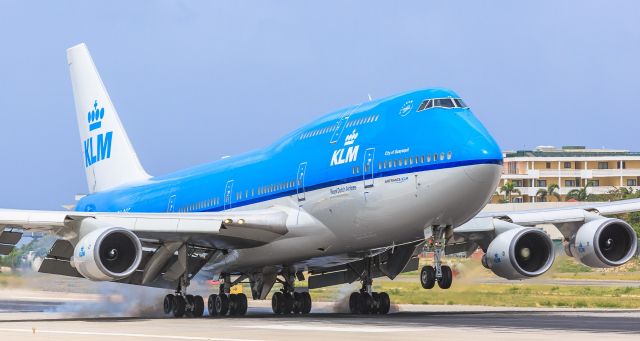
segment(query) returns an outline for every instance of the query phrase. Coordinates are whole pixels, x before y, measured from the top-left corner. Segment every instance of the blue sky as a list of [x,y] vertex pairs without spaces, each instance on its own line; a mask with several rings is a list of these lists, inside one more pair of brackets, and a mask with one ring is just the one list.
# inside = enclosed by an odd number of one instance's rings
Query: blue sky
[[640,150],[638,103],[640,88],[640,1],[343,1],[99,1],[0,1],[0,207],[52,209],[73,201],[73,194],[86,192],[83,164],[64,49],[80,42],[86,42],[144,166],[150,174],[161,174],[267,145],[279,136],[327,112],[366,100],[368,93],[377,98],[412,89],[439,86],[455,89],[468,103],[505,150],[530,148],[540,145],[581,145]]

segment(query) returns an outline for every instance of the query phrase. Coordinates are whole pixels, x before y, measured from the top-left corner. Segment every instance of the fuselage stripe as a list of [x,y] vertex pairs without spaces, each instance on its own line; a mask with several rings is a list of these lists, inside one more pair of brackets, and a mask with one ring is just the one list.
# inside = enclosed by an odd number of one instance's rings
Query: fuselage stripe
[[[328,181],[304,187],[304,192],[307,192],[344,184],[371,179],[386,177],[396,175],[443,169],[448,169],[473,165],[488,164],[503,165],[503,159],[479,159],[477,160],[470,160],[449,162],[416,166],[412,166],[407,168],[399,168],[391,170],[377,171],[373,171],[373,177],[366,177],[372,173],[362,173],[351,177]],[[236,208],[267,201],[298,194],[297,188],[289,190],[258,197],[230,203],[231,208]],[[216,212],[225,210],[225,205],[217,205],[219,206],[194,212]]]

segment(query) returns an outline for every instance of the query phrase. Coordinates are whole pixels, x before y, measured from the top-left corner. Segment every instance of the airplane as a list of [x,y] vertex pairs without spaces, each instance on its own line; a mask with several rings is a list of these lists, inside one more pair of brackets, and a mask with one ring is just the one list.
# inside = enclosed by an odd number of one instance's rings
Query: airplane
[[[0,253],[8,254],[25,231],[50,233],[58,237],[39,268],[39,272],[174,290],[162,301],[165,315],[199,317],[206,311],[203,296],[188,294],[189,285],[196,275],[220,282],[219,290],[208,297],[206,308],[210,316],[246,315],[248,296],[231,292],[232,286],[249,282],[253,299],[265,300],[276,283],[282,287],[271,296],[272,309],[275,314],[308,314],[312,306],[309,289],[360,281],[362,288],[349,296],[349,309],[354,314],[388,314],[391,305],[388,293],[372,291],[373,280],[384,276],[393,279],[400,273],[419,269],[417,258],[429,240],[434,251],[433,265],[423,266],[420,272],[421,287],[449,289],[453,281],[452,270],[441,261],[446,254],[483,250],[482,264],[501,277],[514,280],[538,276],[550,269],[556,255],[550,237],[535,225],[555,224],[565,237],[565,252],[590,267],[614,267],[626,263],[637,251],[637,235],[627,222],[607,216],[640,210],[640,201],[634,200],[547,210],[480,213],[496,189],[502,170],[502,152],[495,140],[456,92],[440,88],[418,90],[366,102],[335,111],[289,133],[267,147],[167,175],[150,176],[141,165],[85,44],[68,48],[67,53],[89,194],[78,199],[73,211],[0,210]],[[296,287],[296,282],[308,280],[308,288]]]

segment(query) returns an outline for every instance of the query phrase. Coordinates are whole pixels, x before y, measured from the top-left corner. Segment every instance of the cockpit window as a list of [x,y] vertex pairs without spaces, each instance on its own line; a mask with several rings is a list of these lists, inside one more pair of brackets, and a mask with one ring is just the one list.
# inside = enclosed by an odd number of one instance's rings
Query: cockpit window
[[423,101],[417,111],[418,112],[432,108],[466,108],[468,107],[461,99],[457,98],[438,98],[434,99],[428,99]]
[[468,107],[465,102],[461,99],[454,99],[454,101],[457,107],[463,108],[467,108]]
[[434,107],[452,108],[456,106],[455,105],[451,98],[443,98],[441,99],[434,99]]

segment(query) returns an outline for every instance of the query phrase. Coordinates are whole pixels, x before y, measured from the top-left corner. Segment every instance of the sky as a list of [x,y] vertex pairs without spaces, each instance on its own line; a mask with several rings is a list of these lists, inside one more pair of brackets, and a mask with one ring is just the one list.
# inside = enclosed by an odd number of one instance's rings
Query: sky
[[505,150],[534,148],[539,145],[581,145],[640,151],[638,101],[640,90],[640,1],[537,0],[533,1],[356,1],[338,0],[310,1],[60,1],[0,0],[0,208],[57,209],[74,201],[74,195],[87,192],[82,153],[66,59],[65,49],[81,42],[86,43],[142,163],[150,174],[159,175],[265,146],[286,133],[326,113],[373,98],[381,98],[401,92],[428,87],[448,87],[460,94]]

